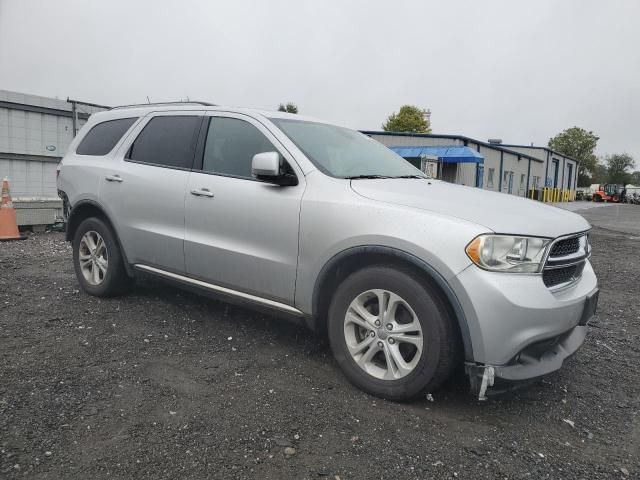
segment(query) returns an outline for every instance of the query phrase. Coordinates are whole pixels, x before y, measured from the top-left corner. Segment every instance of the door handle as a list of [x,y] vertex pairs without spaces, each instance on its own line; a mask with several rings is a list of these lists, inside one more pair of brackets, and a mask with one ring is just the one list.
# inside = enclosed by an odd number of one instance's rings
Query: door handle
[[110,175],[105,177],[106,180],[110,182],[121,182],[124,180],[119,176],[121,175],[113,174],[115,175]]
[[214,195],[209,189],[205,188],[200,188],[202,189],[194,189],[190,191],[191,194],[197,196],[214,197]]

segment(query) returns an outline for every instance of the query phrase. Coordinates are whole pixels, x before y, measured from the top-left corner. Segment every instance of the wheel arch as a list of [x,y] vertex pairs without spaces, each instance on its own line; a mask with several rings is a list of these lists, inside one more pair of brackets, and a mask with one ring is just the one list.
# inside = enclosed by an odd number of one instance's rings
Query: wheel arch
[[327,300],[336,289],[340,282],[363,265],[386,264],[408,269],[415,274],[432,285],[443,297],[452,316],[456,321],[457,328],[464,350],[465,360],[472,361],[473,357],[472,345],[468,323],[460,302],[452,288],[446,280],[439,272],[426,262],[412,254],[392,247],[377,245],[368,245],[349,248],[333,256],[322,268],[315,282],[312,299],[312,314],[308,321],[310,327],[317,331],[325,331],[329,303]]
[[103,208],[96,202],[92,200],[82,200],[75,204],[71,210],[67,219],[65,240],[72,242],[79,225],[87,218],[96,217],[104,221],[112,231],[124,260],[124,265],[128,276],[134,277],[134,273],[128,261],[117,231],[113,222]]

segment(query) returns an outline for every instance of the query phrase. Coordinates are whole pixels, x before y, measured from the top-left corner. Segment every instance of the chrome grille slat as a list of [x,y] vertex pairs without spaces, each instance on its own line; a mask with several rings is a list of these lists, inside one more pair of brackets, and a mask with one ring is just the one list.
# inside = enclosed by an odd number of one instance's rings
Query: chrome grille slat
[[561,257],[576,253],[580,248],[580,237],[572,237],[574,238],[565,239],[558,242],[554,244],[551,250],[550,255],[552,257]]
[[583,232],[576,234],[559,238],[554,241],[551,246],[543,268],[542,276],[545,286],[552,290],[558,290],[569,287],[578,281],[581,277],[586,261],[590,254],[590,248],[588,240],[588,233]]

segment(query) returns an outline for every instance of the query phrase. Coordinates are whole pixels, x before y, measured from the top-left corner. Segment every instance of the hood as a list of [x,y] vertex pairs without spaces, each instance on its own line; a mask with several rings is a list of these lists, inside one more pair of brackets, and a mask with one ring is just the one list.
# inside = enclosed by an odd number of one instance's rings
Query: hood
[[369,199],[435,212],[442,215],[448,215],[481,225],[496,233],[537,236],[554,238],[560,236],[587,230],[591,227],[584,218],[571,212],[535,201],[507,194],[489,191],[478,188],[452,184],[437,180],[407,179],[361,179],[351,181],[351,188],[358,194]]

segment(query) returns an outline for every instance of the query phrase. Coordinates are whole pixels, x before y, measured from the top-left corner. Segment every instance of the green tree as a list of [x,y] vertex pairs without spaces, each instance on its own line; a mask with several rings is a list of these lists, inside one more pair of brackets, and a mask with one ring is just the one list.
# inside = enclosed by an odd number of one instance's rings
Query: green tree
[[409,105],[403,105],[400,109],[398,113],[393,113],[388,117],[386,122],[382,126],[383,130],[393,132],[429,133],[431,132],[430,120],[426,116],[426,111],[415,106]]
[[640,171],[634,171],[631,175],[631,184],[633,184],[635,186],[640,186]]
[[599,161],[597,161],[595,167],[591,173],[590,181],[582,186],[588,186],[592,184],[604,184],[609,182],[609,175],[607,166]]
[[291,102],[287,102],[286,104],[280,104],[278,108],[278,111],[296,114],[298,113],[298,109],[297,105]]
[[580,162],[578,174],[578,186],[584,186],[589,185],[597,164],[597,158],[594,153],[599,137],[595,135],[592,131],[588,131],[576,126],[565,130],[549,140],[548,147],[556,151],[573,158]]
[[608,179],[610,183],[627,185],[626,184],[631,183],[632,178],[632,174],[627,171],[633,168],[635,164],[634,159],[628,154],[625,153],[621,154],[607,155],[606,160],[608,167]]

